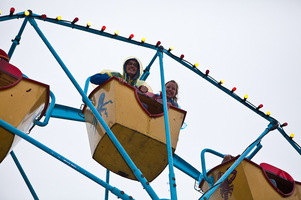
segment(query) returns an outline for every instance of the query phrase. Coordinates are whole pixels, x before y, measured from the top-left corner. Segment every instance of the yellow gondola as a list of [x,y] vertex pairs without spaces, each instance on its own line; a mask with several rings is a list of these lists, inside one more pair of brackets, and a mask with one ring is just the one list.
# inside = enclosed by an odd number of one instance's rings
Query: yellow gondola
[[[0,118],[18,129],[23,132],[28,133],[34,124],[34,120],[38,118],[43,116],[47,108],[49,101],[49,86],[39,82],[23,77],[21,71],[17,68],[5,61],[0,59]],[[18,142],[20,138],[12,133],[1,127],[0,128],[0,164],[6,156],[14,147]]]
[[[137,93],[136,89],[127,84],[122,84],[114,77],[113,77],[93,90],[89,96],[89,98],[104,120],[135,164],[141,171],[148,181],[155,179],[164,169],[168,163],[167,157],[165,127],[164,122],[163,105],[146,95]],[[123,158],[109,138],[107,134],[88,107],[84,107],[83,112],[85,116],[86,125],[88,132],[91,151],[93,159],[111,171],[124,177],[135,180],[136,178]],[[173,106],[169,106],[168,113],[170,126],[171,144],[173,152],[175,151],[180,130],[187,112]]]
[[[290,200],[301,200],[301,183],[293,180],[289,174],[277,168],[267,164],[263,164],[259,165],[247,159],[244,159],[222,184],[219,185],[217,190],[211,195],[210,200],[235,200],[239,199],[250,200],[264,199],[265,200],[279,200],[283,199]],[[235,161],[239,157],[236,157],[210,170],[207,174],[208,177],[213,176],[216,182]],[[202,180],[200,184],[200,188],[205,192],[209,189],[208,183]]]

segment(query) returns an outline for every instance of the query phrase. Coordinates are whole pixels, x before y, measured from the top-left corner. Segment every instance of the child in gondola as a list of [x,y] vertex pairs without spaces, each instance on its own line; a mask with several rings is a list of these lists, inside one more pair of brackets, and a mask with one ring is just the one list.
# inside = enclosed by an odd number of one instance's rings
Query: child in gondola
[[148,92],[152,92],[152,90],[150,86],[144,81],[139,80],[140,76],[142,75],[143,69],[142,65],[139,59],[134,57],[129,57],[124,61],[123,66],[123,72],[122,76],[119,72],[108,71],[110,70],[105,70],[90,77],[90,82],[94,84],[99,85],[101,84],[113,76],[119,78],[119,82],[122,83],[127,83],[132,86],[138,88],[140,92],[144,93]]

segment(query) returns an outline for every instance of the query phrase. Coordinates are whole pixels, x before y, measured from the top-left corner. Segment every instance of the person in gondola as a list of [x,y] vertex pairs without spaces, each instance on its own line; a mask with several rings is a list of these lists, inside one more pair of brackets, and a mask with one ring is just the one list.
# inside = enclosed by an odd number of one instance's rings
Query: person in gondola
[[143,71],[143,67],[139,59],[135,57],[129,57],[124,61],[123,66],[123,74],[117,72],[106,70],[105,70],[90,77],[90,82],[94,84],[99,85],[103,83],[107,80],[113,76],[118,78],[120,83],[127,83],[130,85],[139,89],[139,91],[143,93],[152,92],[152,90],[150,86],[144,81],[139,80],[140,76],[141,76]]
[[[168,103],[176,107],[179,107],[177,100],[178,100],[178,88],[179,90],[178,84],[175,80],[171,80],[167,82],[166,81],[165,88],[166,92],[167,102]],[[163,102],[162,97],[162,92],[160,92],[160,94],[155,96],[155,100],[161,103]]]

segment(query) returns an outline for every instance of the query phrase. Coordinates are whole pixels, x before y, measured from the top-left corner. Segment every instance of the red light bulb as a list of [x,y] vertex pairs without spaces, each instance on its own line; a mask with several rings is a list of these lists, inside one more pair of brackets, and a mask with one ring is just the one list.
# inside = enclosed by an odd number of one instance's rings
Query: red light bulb
[[10,10],[10,15],[13,15],[14,11],[15,13],[15,8],[12,7]]
[[77,18],[73,18],[75,19],[70,23],[73,24],[74,24],[79,21],[79,18],[75,17]]
[[279,126],[282,127],[287,126],[289,124],[286,122],[281,125]]
[[132,39],[134,36],[134,34],[131,34],[129,37],[129,39]]
[[101,31],[102,33],[106,28],[106,26],[102,26]]
[[42,19],[46,19],[47,18],[46,14],[42,14],[44,15],[41,15]]
[[181,61],[184,57],[183,53],[180,57]]
[[206,75],[207,77],[210,71],[208,70],[207,69],[205,73]]
[[158,47],[161,43],[159,40],[156,44],[156,47]]
[[236,87],[233,87],[231,91],[232,93],[236,91]]

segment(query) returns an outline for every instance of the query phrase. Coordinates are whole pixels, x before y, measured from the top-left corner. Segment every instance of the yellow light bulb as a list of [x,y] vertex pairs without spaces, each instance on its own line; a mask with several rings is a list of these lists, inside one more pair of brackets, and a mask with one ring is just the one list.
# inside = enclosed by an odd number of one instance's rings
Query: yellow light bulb
[[145,38],[144,37],[140,40],[143,42],[145,42]]
[[0,16],[1,14],[1,9],[0,11]]
[[91,22],[88,22],[87,25],[89,28],[91,26]]
[[115,35],[118,35],[119,33],[119,31],[115,31]]
[[26,16],[28,16],[30,14],[29,11],[25,11],[24,14]]
[[58,15],[57,20],[61,20],[62,18],[63,17],[59,16]]
[[289,135],[291,136],[289,137],[294,138],[294,134],[293,133]]
[[224,80],[221,80],[220,83],[223,84],[224,82]]
[[172,46],[168,49],[173,50],[175,48]]
[[244,98],[247,99],[248,97],[248,95],[245,95]]
[[269,110],[267,113],[268,116],[271,114]]
[[197,67],[200,65],[197,63],[195,63],[194,66]]

